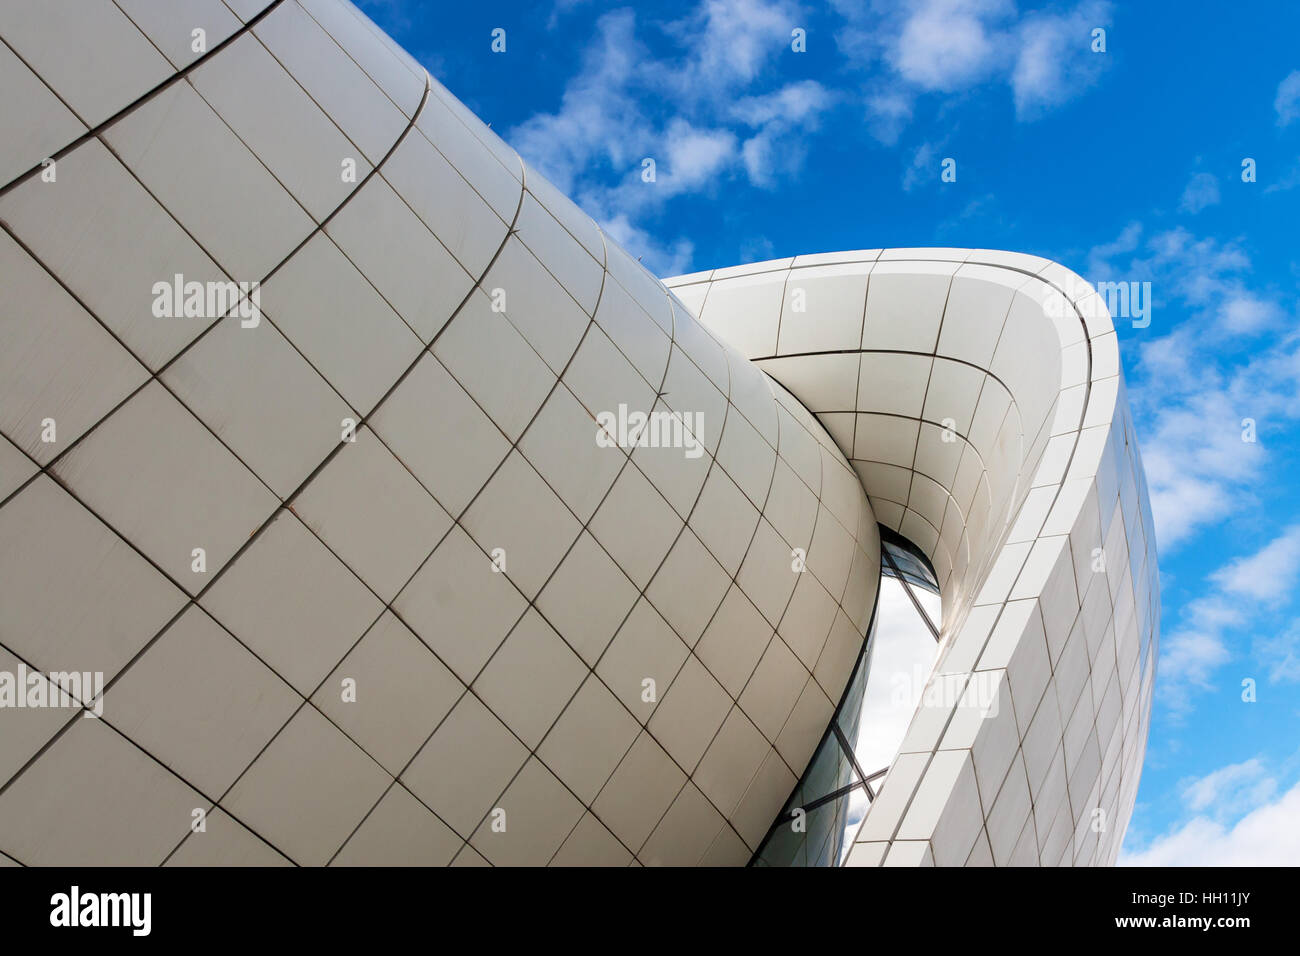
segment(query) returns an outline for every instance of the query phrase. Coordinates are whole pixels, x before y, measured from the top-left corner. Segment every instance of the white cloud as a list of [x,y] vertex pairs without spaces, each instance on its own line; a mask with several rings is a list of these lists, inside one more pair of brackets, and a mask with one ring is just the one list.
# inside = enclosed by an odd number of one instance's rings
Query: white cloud
[[1220,615],[1226,609],[1222,603],[1211,599],[1203,599],[1193,602],[1183,610],[1181,626],[1160,639],[1159,679],[1156,683],[1157,696],[1173,715],[1178,716],[1190,710],[1193,692],[1210,688],[1210,675],[1231,657],[1222,634],[1227,623]]
[[1239,334],[1253,334],[1278,324],[1282,318],[1282,311],[1275,302],[1265,300],[1248,293],[1241,293],[1228,298],[1222,305],[1219,315],[1227,332]]
[[1293,625],[1289,630],[1279,635],[1258,637],[1253,643],[1252,652],[1256,658],[1265,667],[1270,684],[1283,682],[1300,683],[1300,625]]
[[639,260],[648,259],[657,265],[661,275],[670,276],[684,273],[689,269],[694,251],[693,245],[688,239],[679,238],[667,243],[662,242],[645,230],[632,224],[624,213],[602,221],[602,227],[612,239],[637,256]]
[[519,153],[564,191],[573,194],[577,178],[599,161],[614,167],[625,167],[644,156],[655,133],[649,119],[644,115],[629,88],[647,54],[635,35],[635,19],[630,10],[618,10],[601,17],[577,75],[567,84],[557,112],[535,114],[506,136]]
[[887,49],[885,57],[903,79],[923,90],[951,92],[980,81],[993,71],[1005,40],[998,26],[1014,8],[1005,0],[923,0],[912,4],[899,25],[896,39]]
[[1278,86],[1274,102],[1274,108],[1277,114],[1277,125],[1285,127],[1300,116],[1300,70],[1296,70],[1287,75]]
[[1228,765],[1202,777],[1183,782],[1181,789],[1184,800],[1191,811],[1200,812],[1214,806],[1219,815],[1236,811],[1238,815],[1270,799],[1276,793],[1276,780],[1266,776],[1263,762],[1257,757],[1240,763]]
[[1220,202],[1220,192],[1217,178],[1210,173],[1203,172],[1193,175],[1183,192],[1179,209],[1194,214]]
[[[547,25],[547,30],[554,30],[563,18],[576,10],[589,4],[591,0],[554,0]],[[390,0],[381,0],[381,2],[390,2]]]
[[1254,554],[1234,561],[1210,577],[1222,590],[1230,594],[1246,596],[1263,602],[1275,603],[1293,591],[1300,568],[1300,524],[1293,525]]
[[760,126],[775,122],[795,123],[813,119],[831,103],[832,95],[819,83],[810,79],[790,84],[763,95],[746,97],[736,102],[731,114],[751,126]]
[[748,178],[754,185],[771,189],[775,184],[775,172],[782,162],[783,157],[777,146],[775,133],[761,132],[743,142],[741,149],[741,156]]
[[922,144],[914,153],[911,161],[905,170],[902,181],[902,186],[904,190],[909,192],[925,182],[939,182],[940,172],[939,160],[936,147],[932,144],[927,142]]
[[[1141,429],[1143,457],[1160,547],[1164,555],[1175,550],[1203,525],[1248,511],[1268,476],[1268,430],[1300,415],[1300,353],[1295,332],[1283,337],[1274,345],[1225,368],[1213,353],[1219,337],[1199,335],[1194,323],[1185,323],[1172,333],[1143,344],[1139,353],[1139,380],[1152,386],[1134,388],[1135,406],[1147,424]],[[1277,636],[1269,608],[1294,594],[1300,576],[1300,523],[1286,527],[1252,553],[1235,558],[1207,576],[1205,594],[1183,606],[1177,626],[1162,639],[1157,696],[1174,717],[1189,711],[1195,693],[1212,688],[1215,670],[1242,651],[1252,635],[1251,655],[1271,681],[1300,681],[1300,627]],[[1243,441],[1241,423],[1245,417],[1257,419],[1257,442]]]
[[[641,25],[633,8],[618,8],[602,15],[554,109],[528,118],[505,136],[526,159],[603,225],[622,214],[629,235],[646,236],[657,228],[666,202],[678,196],[708,191],[737,178],[763,189],[776,189],[802,170],[810,135],[829,111],[853,98],[863,104],[863,118],[873,135],[885,143],[896,143],[921,95],[961,93],[989,80],[1012,89],[1020,118],[1029,118],[1077,94],[1093,80],[1106,57],[1089,52],[1089,29],[1109,16],[1107,3],[1085,0],[1058,13],[1021,15],[1011,0],[832,0],[832,9],[844,21],[827,30],[844,62],[834,65],[854,83],[870,83],[852,98],[810,79],[791,82],[775,62],[797,56],[790,50],[791,30],[809,22],[799,0],[700,0],[677,20]],[[667,266],[655,256],[690,246],[676,240],[643,250],[652,269],[662,274]],[[657,161],[655,189],[640,181],[641,163],[647,156]],[[581,0],[562,0],[552,8],[552,27],[571,12]],[[919,169],[906,175],[909,188],[918,182]],[[657,35],[653,53],[641,36]]]
[[[1262,472],[1265,455],[1261,444],[1242,441],[1242,420],[1258,409],[1234,397],[1232,384],[1220,382],[1214,373],[1199,366],[1200,349],[1185,344],[1189,336],[1179,335],[1155,341],[1138,349],[1142,381],[1169,383],[1161,396],[1137,391],[1147,419],[1142,433],[1142,454],[1159,544],[1168,553],[1198,528],[1240,508],[1249,498],[1254,482]],[[1185,370],[1189,378],[1177,379],[1160,374],[1174,369]]]
[[1264,194],[1271,194],[1275,192],[1285,192],[1300,186],[1300,161],[1292,164],[1290,168],[1273,182],[1265,187]]
[[799,5],[788,0],[704,0],[687,16],[667,26],[667,32],[681,42],[691,53],[665,75],[681,94],[690,98],[714,97],[725,101],[735,89],[751,84],[775,56],[789,49],[791,30],[803,20]]
[[891,146],[896,143],[913,112],[913,96],[901,89],[872,92],[866,97],[868,122],[873,136],[883,144]]
[[[664,241],[651,238],[666,203],[678,196],[709,192],[737,175],[762,188],[774,188],[783,177],[798,173],[806,148],[806,135],[836,98],[819,83],[808,80],[772,87],[771,60],[789,51],[790,30],[804,19],[794,0],[703,0],[681,19],[654,27],[670,42],[671,53],[654,55],[641,40],[636,15],[631,9],[617,9],[600,17],[575,75],[567,83],[555,111],[533,115],[506,135],[520,153],[605,227],[617,227],[652,270],[664,275],[690,267],[691,244],[683,239]],[[655,181],[642,181],[642,161],[655,160]]]
[[1141,222],[1131,222],[1125,226],[1115,240],[1095,246],[1089,251],[1088,264],[1089,274],[1094,278],[1100,277],[1112,270],[1110,260],[1115,256],[1134,252],[1138,248],[1143,229]]
[[658,171],[657,181],[659,188],[667,197],[700,189],[711,183],[718,173],[734,161],[736,152],[736,136],[728,130],[698,129],[684,119],[674,118],[663,132],[663,154],[665,161]]
[[1230,824],[1200,813],[1139,850],[1121,852],[1118,863],[1124,866],[1295,866],[1300,864],[1300,782],[1274,800],[1257,806]]
[[1108,54],[1091,52],[1091,31],[1109,20],[1109,6],[1103,2],[1083,3],[1065,15],[1031,15],[1019,25],[1016,41],[1019,49],[1011,76],[1011,80],[1018,118],[1035,119],[1048,109],[1070,100],[1098,80]]
[[[1136,384],[1131,393],[1139,419],[1143,458],[1159,545],[1165,554],[1174,550],[1202,526],[1238,513],[1253,502],[1267,473],[1271,435],[1300,415],[1300,355],[1294,334],[1234,365],[1220,366],[1212,348],[1221,341],[1221,333],[1201,337],[1186,324],[1176,332],[1139,345]],[[1246,419],[1254,420],[1255,441],[1247,441]]]
[[[1130,395],[1142,438],[1142,451],[1159,544],[1167,554],[1206,524],[1236,512],[1252,501],[1266,472],[1269,436],[1277,426],[1300,415],[1300,337],[1293,331],[1275,337],[1266,346],[1243,350],[1245,339],[1292,323],[1277,294],[1250,287],[1251,260],[1237,243],[1196,236],[1180,226],[1145,237],[1140,223],[1129,223],[1114,241],[1093,248],[1089,255],[1090,279],[1151,282],[1154,302],[1152,327],[1138,340]],[[1255,419],[1258,441],[1243,441],[1244,419]]]
[[1191,305],[1200,306],[1216,303],[1228,296],[1238,294],[1244,290],[1243,276],[1250,271],[1250,257],[1234,242],[1223,243],[1211,237],[1197,238],[1185,228],[1175,227],[1153,235],[1146,241],[1145,254],[1135,257],[1123,270],[1132,277],[1148,278],[1162,285],[1161,294],[1167,298],[1181,298]]
[[793,175],[801,166],[807,150],[807,134],[817,128],[820,116],[833,104],[834,96],[817,81],[806,80],[790,84],[770,93],[741,99],[732,108],[731,115],[757,131],[747,138],[741,146],[741,156],[750,183],[765,188],[774,188],[780,175]]
[[845,20],[835,32],[836,47],[859,71],[871,70],[870,86],[863,91],[868,125],[877,139],[892,146],[910,117],[918,95],[960,94],[988,82],[1006,84],[1012,92],[1019,120],[1032,120],[1074,97],[1094,83],[1107,64],[1107,55],[1091,52],[1091,30],[1109,22],[1110,4],[1096,0],[1088,0],[1062,12],[1020,14],[1010,0],[834,0],[831,5]]
[[1300,681],[1300,625],[1276,636],[1265,633],[1271,624],[1264,611],[1293,595],[1300,573],[1300,523],[1291,526],[1250,555],[1236,558],[1208,575],[1209,592],[1183,606],[1178,626],[1161,640],[1157,696],[1174,717],[1189,711],[1195,691],[1211,689],[1213,673],[1231,658],[1230,638],[1248,629],[1259,635],[1250,646],[1254,661],[1267,670],[1269,682]]

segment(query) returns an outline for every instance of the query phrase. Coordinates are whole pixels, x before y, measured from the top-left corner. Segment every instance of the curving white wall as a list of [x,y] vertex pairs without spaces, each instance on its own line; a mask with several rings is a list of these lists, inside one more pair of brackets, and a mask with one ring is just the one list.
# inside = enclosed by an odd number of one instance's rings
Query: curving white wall
[[[0,6],[0,68],[9,96],[0,139],[0,671],[101,671],[107,684],[98,721],[70,709],[0,709],[0,860],[29,864],[744,864],[784,801],[824,730],[861,647],[880,571],[876,519],[842,453],[802,406],[732,348],[719,343],[672,295],[351,5],[333,0],[50,1]],[[595,419],[619,410],[687,414],[703,449],[601,446]],[[260,313],[157,315],[155,298],[180,274],[186,282],[259,284]],[[193,29],[206,30],[206,53],[191,49]]]
[[[337,0],[48,0],[0,7],[0,73],[12,94],[0,130],[0,619],[0,670],[102,672],[101,719],[70,709],[0,709],[0,860],[29,864],[744,864],[816,748],[859,652],[879,577],[878,519],[925,548],[943,577],[947,631],[939,673],[992,674],[1005,706],[986,721],[971,708],[922,709],[863,831],[853,862],[1107,862],[1119,844],[1140,767],[1157,626],[1154,544],[1108,320],[1044,321],[1041,300],[1073,277],[1030,257],[935,250],[815,256],[688,277],[667,290],[350,4]],[[620,407],[690,416],[703,450],[602,447],[595,419]],[[159,315],[157,295],[174,280],[257,285],[257,311]],[[1103,834],[1083,826],[1095,806],[1110,813]],[[806,313],[786,301],[804,286]],[[1102,547],[1105,574],[1086,563]]]
[[816,415],[855,467],[879,520],[923,548],[937,569],[944,603],[944,638],[938,662],[896,761],[862,827],[849,862],[856,865],[1113,863],[1132,810],[1147,735],[1159,614],[1156,554],[1144,479],[1124,394],[1113,325],[1098,293],[1069,270],[1041,258],[987,250],[893,249],[798,257],[678,277],[665,282],[706,324],[786,387]]

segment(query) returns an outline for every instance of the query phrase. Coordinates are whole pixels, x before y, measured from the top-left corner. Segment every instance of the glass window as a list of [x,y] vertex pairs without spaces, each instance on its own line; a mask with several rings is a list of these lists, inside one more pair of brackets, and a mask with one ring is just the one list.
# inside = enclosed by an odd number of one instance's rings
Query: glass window
[[836,866],[843,863],[872,798],[899,748],[935,660],[941,628],[941,606],[935,575],[927,559],[911,543],[882,527],[881,581],[864,648],[838,709],[803,775],[751,861],[754,866]]

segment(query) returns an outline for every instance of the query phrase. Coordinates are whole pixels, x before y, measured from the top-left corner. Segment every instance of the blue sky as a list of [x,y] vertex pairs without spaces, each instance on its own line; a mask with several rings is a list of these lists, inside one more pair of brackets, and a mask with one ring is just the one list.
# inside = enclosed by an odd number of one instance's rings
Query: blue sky
[[[625,6],[590,1],[450,4],[436,0],[365,0],[361,6],[510,143],[660,275],[803,253],[884,246],[992,247],[1038,254],[1060,261],[1090,280],[1151,282],[1153,306],[1149,328],[1116,320],[1157,522],[1164,606],[1157,694],[1142,786],[1123,858],[1132,863],[1300,863],[1300,501],[1300,440],[1300,247],[1300,5],[1284,0],[1239,6],[1196,2],[1014,4],[1006,0],[835,0],[814,6],[787,0],[721,0]],[[656,183],[641,182],[642,158],[656,160]],[[491,52],[491,30],[506,30],[506,53]],[[956,159],[956,182],[939,179],[943,159]],[[806,30],[806,53],[790,49],[794,27]],[[1105,53],[1091,50],[1095,28],[1105,29]],[[1245,158],[1255,160],[1256,182],[1242,182]],[[1256,442],[1242,441],[1246,418],[1256,421]],[[1241,700],[1246,679],[1255,681],[1255,702]]]

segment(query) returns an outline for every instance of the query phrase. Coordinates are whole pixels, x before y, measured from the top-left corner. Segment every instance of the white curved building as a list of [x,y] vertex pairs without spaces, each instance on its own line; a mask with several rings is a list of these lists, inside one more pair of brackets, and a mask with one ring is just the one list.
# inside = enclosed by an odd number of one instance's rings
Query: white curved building
[[[1096,295],[1062,266],[1009,253],[909,249],[812,256],[657,281],[353,7],[342,0],[49,0],[0,7],[0,70],[10,95],[0,134],[0,582],[0,863],[53,864],[619,865],[1111,863],[1134,800],[1146,737],[1159,611],[1154,538],[1110,320]],[[906,639],[887,619],[887,587],[935,589],[933,643],[902,701],[872,710]]]
[[1112,863],[1133,806],[1147,731],[1159,610],[1155,546],[1143,475],[1123,390],[1114,328],[1098,293],[1067,269],[1037,257],[984,250],[896,249],[805,256],[667,280],[701,320],[794,394],[816,416],[858,473],[876,518],[928,556],[942,597],[942,640],[933,676],[849,856],[849,863]]

